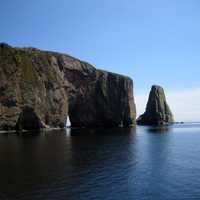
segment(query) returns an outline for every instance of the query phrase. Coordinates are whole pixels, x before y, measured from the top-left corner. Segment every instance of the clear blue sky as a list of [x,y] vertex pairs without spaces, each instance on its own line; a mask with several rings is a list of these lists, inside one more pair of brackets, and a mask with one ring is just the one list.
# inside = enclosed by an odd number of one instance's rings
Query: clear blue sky
[[136,93],[147,91],[152,84],[159,84],[163,86],[168,90],[174,90],[191,89],[200,87],[200,0],[31,0],[0,0],[0,41],[8,43],[15,46],[33,46],[43,49],[60,51],[89,62],[97,67],[118,73],[129,75],[134,80]]

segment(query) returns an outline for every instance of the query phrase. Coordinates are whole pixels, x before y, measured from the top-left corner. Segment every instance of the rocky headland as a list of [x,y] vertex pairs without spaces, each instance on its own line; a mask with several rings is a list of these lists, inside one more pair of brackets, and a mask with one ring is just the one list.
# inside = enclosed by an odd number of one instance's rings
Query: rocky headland
[[174,121],[173,115],[167,103],[165,95],[164,90],[162,87],[157,85],[153,85],[150,92],[146,108],[145,113],[140,116],[139,117],[137,120],[137,124],[142,125],[165,125],[173,123]]
[[97,127],[106,126],[110,127],[125,126],[129,126],[135,123],[136,109],[133,94],[133,81],[128,77],[97,69],[90,64],[64,54],[55,52],[43,51],[33,48],[14,48],[2,42],[0,45],[0,130],[30,130],[44,128],[61,128],[65,127],[67,116],[70,118],[71,126],[80,127]]

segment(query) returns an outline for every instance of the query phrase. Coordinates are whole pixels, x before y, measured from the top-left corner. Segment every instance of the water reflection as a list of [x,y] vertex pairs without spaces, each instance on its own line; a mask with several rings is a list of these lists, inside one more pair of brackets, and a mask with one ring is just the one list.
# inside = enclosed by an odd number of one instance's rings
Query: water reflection
[[[0,134],[0,199],[6,198],[10,200],[14,199],[23,200],[31,199],[38,200],[56,199],[83,200],[93,199],[98,200],[122,200],[138,199],[161,200],[170,199],[183,200],[184,195],[192,198],[194,194],[196,199],[200,199],[199,191],[200,167],[200,161],[198,157],[200,150],[199,142],[200,136],[197,132],[192,129],[186,128],[191,132],[180,134],[175,131],[173,126],[163,127],[140,127],[108,129],[73,129],[46,131],[35,134]],[[158,133],[168,133],[166,134],[156,134]]]
[[[31,132],[24,134],[4,134],[0,135],[0,192],[6,194],[9,199],[48,199],[54,195],[56,199],[79,199],[76,194],[87,194],[86,198],[82,197],[82,199],[86,199],[92,194],[101,199],[105,199],[106,195],[109,191],[109,184],[117,184],[122,181],[123,185],[127,185],[128,173],[127,167],[132,165],[135,161],[135,152],[133,149],[136,147],[135,142],[135,127],[130,128],[102,129],[71,129],[35,132]],[[119,189],[121,188],[119,184]],[[115,191],[113,187],[113,192]]]
[[171,129],[171,126],[150,126],[152,127],[148,127],[147,131],[151,133],[169,133]]
[[136,151],[134,151],[135,146],[135,128],[134,128],[123,129],[125,128],[107,129],[71,129],[71,152],[70,150],[71,157],[70,164],[71,168],[70,171],[71,175],[69,174],[67,179],[66,179],[68,187],[68,191],[70,191],[68,198],[73,199],[78,199],[76,194],[82,194],[80,199],[88,199],[89,195],[93,199],[108,199],[109,194],[112,194],[113,200],[117,194],[116,191],[120,192],[122,190],[126,191],[126,195],[132,193],[132,188],[128,187],[128,184],[130,180],[130,173],[132,173],[131,167],[135,165],[136,161]]
[[66,129],[66,134],[71,135],[77,135],[82,134],[80,135],[94,134],[107,135],[111,135],[115,134],[113,135],[128,134],[134,134],[136,131],[136,126],[132,126],[134,127],[120,128],[70,128]]

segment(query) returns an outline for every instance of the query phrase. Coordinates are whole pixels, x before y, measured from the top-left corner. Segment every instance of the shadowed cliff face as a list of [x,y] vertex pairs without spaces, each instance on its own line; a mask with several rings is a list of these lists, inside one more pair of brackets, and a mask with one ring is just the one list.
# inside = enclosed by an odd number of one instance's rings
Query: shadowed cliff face
[[[127,77],[95,69],[94,67],[87,63],[81,61],[70,56],[54,52],[41,51],[33,48],[13,48],[6,44],[0,44],[0,129],[13,129],[26,126],[31,120],[33,124],[43,124],[37,127],[64,127],[68,114],[72,126],[84,127],[95,126],[117,126],[121,125],[128,126],[135,122],[135,105],[133,95],[133,84],[131,79]],[[27,106],[31,110],[29,119],[28,115]],[[24,120],[23,116],[30,121]]]
[[173,123],[174,121],[172,113],[166,101],[166,99],[164,91],[162,87],[154,85],[155,86],[152,86],[149,96],[148,102],[147,104],[145,113],[142,115],[137,119],[137,123],[141,125],[159,125]]

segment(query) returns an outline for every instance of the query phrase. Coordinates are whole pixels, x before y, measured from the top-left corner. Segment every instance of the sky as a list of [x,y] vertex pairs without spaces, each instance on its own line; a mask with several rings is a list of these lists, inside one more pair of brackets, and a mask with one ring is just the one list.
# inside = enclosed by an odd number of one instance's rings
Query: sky
[[30,46],[48,50],[52,50],[66,53],[95,65],[95,67],[130,76],[134,82],[134,90],[137,106],[137,111],[138,115],[144,111],[149,91],[153,84],[161,85],[165,90],[168,102],[177,121],[200,121],[200,14],[200,0],[36,0],[32,1],[22,0],[0,0],[0,42],[5,42],[11,45],[21,47],[26,46]]

